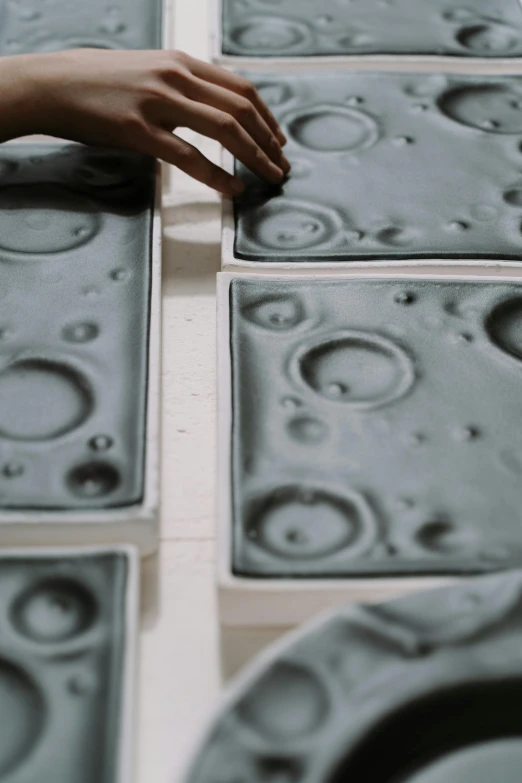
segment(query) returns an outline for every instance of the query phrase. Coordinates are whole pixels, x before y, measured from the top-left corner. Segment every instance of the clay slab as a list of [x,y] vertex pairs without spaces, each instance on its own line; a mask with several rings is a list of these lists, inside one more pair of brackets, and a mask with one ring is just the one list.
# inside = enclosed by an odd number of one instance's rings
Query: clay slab
[[46,52],[77,48],[120,49],[159,49],[166,41],[163,25],[169,20],[169,6],[163,9],[162,0],[127,0],[123,3],[110,5],[100,0],[88,4],[61,0],[51,3],[46,0],[31,0],[27,3],[10,2],[6,0],[0,0],[0,55],[11,55],[25,53]]
[[130,782],[133,756],[132,725],[138,607],[138,563],[135,549],[119,547],[108,549],[1,551],[0,556],[0,688],[3,732],[0,744],[0,774],[14,783],[34,781],[65,783],[126,783]]
[[521,368],[522,279],[407,277],[289,277],[221,275],[219,297],[220,437],[220,581],[223,624],[284,625],[302,621],[325,604],[379,597],[425,585],[433,579],[518,566],[522,561],[522,522],[519,491],[520,437],[516,423],[522,415]]
[[4,145],[0,161],[0,541],[19,544],[88,543],[130,540],[149,553],[155,547],[158,486],[157,444],[159,333],[160,217],[155,205],[157,182],[154,161],[132,154],[65,144],[23,144]]
[[518,783],[522,753],[520,709],[522,590],[522,573],[514,573],[478,578],[444,590],[430,591],[380,605],[339,608],[285,637],[240,674],[228,689],[219,708],[199,744],[184,780],[188,783],[209,783],[216,780],[233,779],[264,783],[283,779],[302,783],[336,783],[347,780],[416,783],[488,783],[491,779]]
[[284,0],[274,3],[269,0],[210,0],[214,24],[213,37],[213,52],[215,60],[229,62],[244,60],[264,65],[275,59],[279,63],[356,57],[364,60],[388,55],[459,60],[508,60],[522,56],[522,11],[518,0],[476,0],[469,6],[463,7],[441,0],[327,0],[319,6],[312,0]]
[[[288,139],[285,151],[293,167],[288,181],[278,191],[265,185],[238,163],[235,168],[248,185],[245,195],[224,206],[223,265],[239,267],[323,267],[327,265],[403,262],[451,263],[463,260],[519,264],[522,259],[522,181],[519,169],[522,164],[522,76],[451,76],[440,73],[368,73],[341,70],[302,74],[248,75],[271,107]],[[224,162],[230,171],[234,164],[227,152]]]

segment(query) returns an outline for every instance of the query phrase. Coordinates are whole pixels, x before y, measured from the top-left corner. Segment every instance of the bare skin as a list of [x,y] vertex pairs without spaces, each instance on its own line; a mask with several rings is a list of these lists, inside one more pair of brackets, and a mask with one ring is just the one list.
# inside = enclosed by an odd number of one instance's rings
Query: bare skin
[[92,145],[124,147],[160,158],[227,196],[238,195],[245,188],[241,181],[207,159],[196,148],[172,133],[177,127],[186,127],[218,141],[251,170],[270,183],[280,184],[291,167],[281,150],[286,140],[275,119],[250,82],[223,69],[207,64],[178,51],[113,51],[82,49],[55,53],[24,55],[0,58],[0,142],[24,135],[44,134]]

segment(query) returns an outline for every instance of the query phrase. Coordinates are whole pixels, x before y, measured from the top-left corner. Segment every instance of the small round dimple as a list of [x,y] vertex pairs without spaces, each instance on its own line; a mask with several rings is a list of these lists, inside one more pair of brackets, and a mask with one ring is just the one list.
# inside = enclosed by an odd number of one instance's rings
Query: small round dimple
[[486,56],[490,55],[493,56],[499,53],[508,52],[516,47],[520,46],[521,38],[517,31],[506,25],[490,23],[482,23],[477,25],[467,26],[458,31],[456,38],[457,42],[463,47],[475,53],[479,53]]
[[415,376],[411,360],[396,344],[386,339],[368,333],[347,331],[325,340],[313,341],[303,346],[298,350],[294,365],[303,381],[315,392],[325,399],[365,408],[373,407],[391,402],[406,393],[414,382]]
[[274,664],[258,681],[239,702],[236,708],[239,718],[258,733],[272,740],[288,742],[317,732],[326,720],[329,712],[329,704],[327,694],[317,677],[309,670],[297,664],[281,661]]
[[0,700],[3,718],[0,736],[0,778],[5,779],[25,764],[39,741],[47,719],[45,701],[37,685],[23,669],[9,661],[0,659]]
[[22,463],[12,461],[5,464],[2,469],[2,473],[5,478],[13,479],[21,477],[24,473],[24,467]]
[[90,240],[98,233],[100,226],[100,218],[92,203],[81,195],[57,185],[36,183],[29,185],[16,185],[8,186],[0,190],[0,249],[21,254],[49,254],[67,251],[78,247]]
[[109,463],[101,462],[90,462],[76,467],[67,475],[67,485],[70,491],[76,496],[83,499],[93,499],[106,497],[113,493],[119,486],[121,482],[121,477],[118,470],[114,466]]
[[416,448],[425,444],[427,440],[427,436],[423,433],[419,432],[415,432],[407,436],[406,440],[407,444],[411,447]]
[[467,332],[462,332],[457,335],[457,338],[458,342],[464,345],[470,344],[474,341],[474,337],[471,333]]
[[130,270],[123,268],[116,268],[110,272],[110,277],[113,281],[118,282],[123,282],[127,281],[130,277]]
[[111,437],[106,435],[101,434],[92,437],[89,441],[88,445],[91,450],[97,452],[104,452],[109,450],[113,446],[114,442]]
[[327,426],[321,420],[307,416],[301,416],[293,419],[288,423],[287,428],[289,433],[292,438],[302,443],[313,445],[319,444],[327,438],[328,432]]
[[18,168],[18,164],[13,161],[4,159],[0,159],[0,177],[3,177],[13,173]]
[[416,540],[423,548],[439,555],[456,555],[463,552],[469,554],[468,549],[473,538],[473,535],[465,531],[461,531],[449,520],[442,519],[428,522],[421,526],[416,533]]
[[289,396],[282,397],[281,403],[284,408],[288,410],[295,410],[302,406],[302,402],[298,398]]
[[394,247],[404,247],[409,245],[414,241],[417,236],[415,231],[406,227],[400,226],[389,226],[380,230],[377,235],[378,242]]
[[511,206],[518,208],[522,206],[522,185],[515,187],[511,188],[504,192],[503,197],[504,201]]
[[[290,486],[279,488],[254,503],[249,512],[247,530],[257,545],[277,556],[286,559],[307,561],[330,556],[342,551],[352,555],[365,551],[374,538],[375,528],[373,517],[362,498],[354,494],[343,496],[311,488]],[[249,531],[256,531],[252,537]]]
[[97,605],[93,595],[80,583],[70,578],[57,578],[43,581],[31,587],[16,600],[11,610],[11,620],[19,632],[34,641],[44,643],[60,643],[78,636],[88,630],[94,622],[97,614]]
[[490,82],[486,83],[455,87],[448,90],[439,97],[438,104],[442,114],[461,125],[475,129],[498,134],[517,134],[522,133],[522,112],[512,107],[514,102],[518,102],[521,98],[511,85]]
[[98,325],[92,322],[78,322],[65,326],[62,332],[63,339],[68,342],[77,343],[86,343],[96,339],[99,334],[99,329]]
[[304,319],[305,315],[303,306],[300,300],[297,296],[289,296],[282,295],[266,298],[246,307],[243,311],[243,316],[250,321],[270,330],[279,331],[283,331],[294,328]]
[[300,145],[315,152],[330,153],[352,152],[370,147],[378,140],[379,134],[378,127],[374,119],[367,114],[359,110],[337,105],[323,104],[305,110],[301,110],[283,118],[282,123],[287,127],[289,135]]
[[94,692],[97,688],[97,679],[91,672],[84,672],[80,674],[75,675],[68,679],[66,684],[68,692],[76,696],[85,696]]
[[316,19],[316,24],[321,27],[329,26],[335,22],[335,18],[330,15],[325,14],[318,16]]
[[364,98],[360,96],[356,95],[351,95],[346,98],[346,104],[353,107],[357,106],[361,106],[364,102]]
[[410,136],[402,135],[393,138],[392,141],[393,144],[398,147],[405,147],[413,145],[415,143],[415,139]]
[[519,360],[522,360],[522,297],[514,297],[506,300],[497,305],[488,316],[486,320],[486,330],[492,342],[501,350]]
[[62,363],[41,359],[28,359],[16,362],[8,366],[0,375],[0,436],[14,440],[29,441],[40,441],[54,439],[82,425],[91,413],[94,403],[92,391],[86,378],[70,366]]
[[409,305],[413,304],[416,300],[416,296],[413,292],[409,291],[400,291],[395,294],[393,298],[395,303],[402,305]]
[[121,19],[113,18],[106,18],[99,26],[99,31],[102,33],[106,33],[110,35],[115,35],[123,33],[126,29],[126,25]]
[[447,225],[447,229],[455,233],[462,233],[466,232],[469,228],[469,224],[464,221],[458,220],[450,221]]
[[454,432],[454,436],[457,441],[466,442],[470,442],[479,439],[481,433],[479,428],[473,425],[467,425],[465,426],[456,428]]
[[261,16],[250,18],[232,29],[230,36],[235,48],[245,51],[250,55],[258,53],[283,51],[287,52],[299,49],[312,40],[312,34],[310,28],[306,24],[282,17],[270,16]]

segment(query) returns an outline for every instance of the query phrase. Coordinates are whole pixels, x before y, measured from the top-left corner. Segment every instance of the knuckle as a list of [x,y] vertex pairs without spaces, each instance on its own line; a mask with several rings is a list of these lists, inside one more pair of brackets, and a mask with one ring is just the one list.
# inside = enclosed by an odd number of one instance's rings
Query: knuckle
[[254,120],[256,116],[256,112],[252,104],[248,100],[244,99],[238,103],[236,111],[236,118],[244,124],[246,123],[250,123]]
[[241,79],[240,86],[241,93],[244,97],[250,101],[257,101],[257,90],[251,82],[246,79]]
[[231,115],[225,113],[221,113],[217,118],[216,122],[220,133],[226,136],[236,135],[238,131],[238,124],[235,118]]
[[189,55],[184,52],[179,50],[175,50],[172,54],[172,62],[179,64],[179,65],[187,67],[190,63],[191,59]]

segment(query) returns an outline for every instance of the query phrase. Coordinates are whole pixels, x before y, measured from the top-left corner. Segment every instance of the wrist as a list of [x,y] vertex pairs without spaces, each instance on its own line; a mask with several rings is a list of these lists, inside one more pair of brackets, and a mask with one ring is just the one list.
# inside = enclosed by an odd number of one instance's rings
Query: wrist
[[40,71],[39,62],[41,58],[37,54],[0,57],[0,142],[26,135],[45,133],[46,117],[50,107],[46,107],[45,90],[41,89],[40,81],[38,75]]

